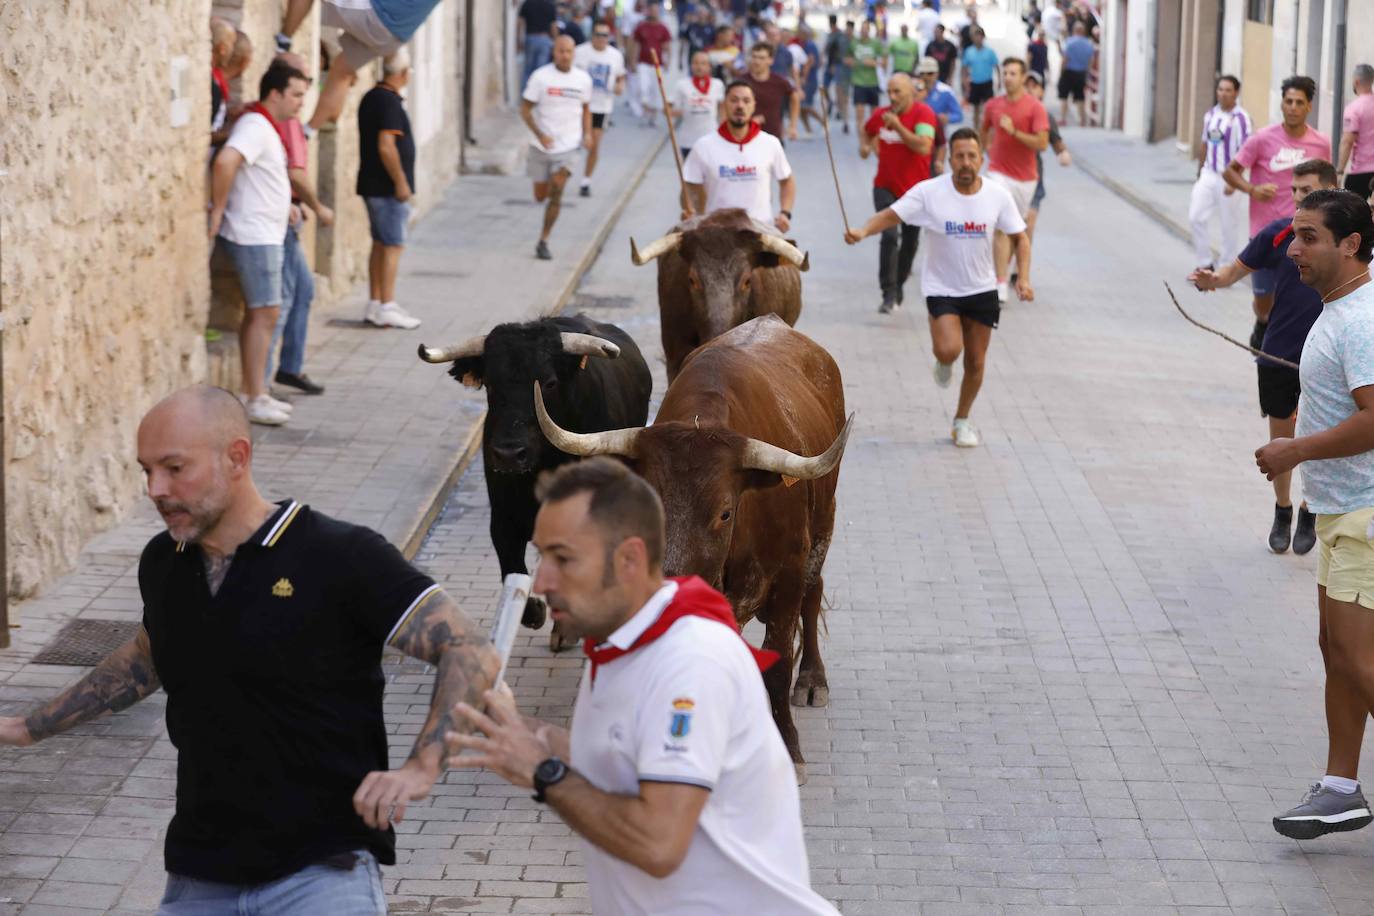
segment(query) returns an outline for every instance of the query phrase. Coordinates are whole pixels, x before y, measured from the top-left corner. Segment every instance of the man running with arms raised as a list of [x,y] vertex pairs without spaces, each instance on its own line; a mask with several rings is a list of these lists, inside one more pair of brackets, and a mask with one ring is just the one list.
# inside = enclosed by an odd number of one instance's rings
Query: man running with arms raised
[[1009,192],[1003,186],[982,180],[983,154],[977,131],[962,127],[949,138],[950,174],[916,184],[895,204],[872,217],[861,229],[847,231],[845,241],[851,245],[901,223],[927,228],[927,259],[921,278],[927,301],[935,360],[934,378],[941,387],[949,386],[954,360],[964,353],[964,373],[951,436],[958,447],[977,447],[982,438],[968,417],[982,383],[987,348],[1000,316],[993,252],[993,231],[1005,232],[1015,248],[1018,278],[1015,291],[1023,301],[1033,300],[1030,276],[1031,247],[1024,223]]

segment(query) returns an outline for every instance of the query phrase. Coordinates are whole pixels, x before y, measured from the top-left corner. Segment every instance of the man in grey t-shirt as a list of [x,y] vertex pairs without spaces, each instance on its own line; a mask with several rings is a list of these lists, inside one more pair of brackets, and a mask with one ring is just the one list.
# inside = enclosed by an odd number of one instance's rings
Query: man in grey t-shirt
[[1325,694],[1329,740],[1327,772],[1296,807],[1273,818],[1276,831],[1289,838],[1311,839],[1330,832],[1361,829],[1374,819],[1357,781],[1358,765],[1366,719],[1374,702],[1374,540],[1369,532],[1374,519],[1374,286],[1370,285],[1369,265],[1374,247],[1374,221],[1368,204],[1359,196],[1344,190],[1317,190],[1298,203],[1289,251],[1303,282],[1320,293],[1325,307],[1308,334],[1300,361],[1301,392],[1295,438],[1276,438],[1256,452],[1257,465],[1271,479],[1301,464],[1307,505],[1317,516],[1319,641],[1327,676]]

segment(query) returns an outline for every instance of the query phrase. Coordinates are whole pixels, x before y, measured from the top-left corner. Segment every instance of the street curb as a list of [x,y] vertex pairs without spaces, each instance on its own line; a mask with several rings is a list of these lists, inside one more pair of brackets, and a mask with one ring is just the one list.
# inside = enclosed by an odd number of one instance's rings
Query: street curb
[[1151,218],[1176,237],[1191,244],[1192,239],[1191,230],[1168,215],[1148,200],[1114,179],[1081,155],[1078,151],[1074,151],[1074,162],[1086,173],[1100,184]]
[[[407,560],[413,560],[427,535],[457,484],[467,470],[481,445],[483,427],[487,413],[485,406],[474,420],[462,447],[456,452],[454,461],[448,472],[429,498],[425,500],[401,546],[402,552]],[[636,166],[632,176],[605,220],[592,236],[581,257],[571,272],[569,279],[544,315],[548,317],[559,314],[573,297],[583,277],[599,255],[606,239],[666,143],[666,135],[662,135]]]

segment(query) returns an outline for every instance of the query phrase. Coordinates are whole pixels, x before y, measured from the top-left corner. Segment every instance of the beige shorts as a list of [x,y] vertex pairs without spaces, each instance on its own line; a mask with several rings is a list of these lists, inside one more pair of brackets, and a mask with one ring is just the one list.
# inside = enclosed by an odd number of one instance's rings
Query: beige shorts
[[321,21],[324,26],[339,28],[344,31],[339,40],[343,58],[356,73],[374,59],[387,56],[401,47],[403,43],[390,32],[377,15],[370,0],[324,0],[321,7]]
[[576,174],[582,164],[582,147],[559,153],[550,153],[541,148],[531,145],[527,155],[526,173],[533,181],[541,183],[551,181],[559,171],[567,171],[569,175]]
[[1028,213],[1037,187],[1037,181],[1020,181],[1003,174],[989,170],[985,175],[986,178],[1002,186],[1010,192],[1019,214],[1024,219]]
[[1357,604],[1374,611],[1374,543],[1369,536],[1369,525],[1374,516],[1374,507],[1336,515],[1317,515],[1315,527],[1319,545],[1317,585],[1325,587],[1327,596],[1333,600]]

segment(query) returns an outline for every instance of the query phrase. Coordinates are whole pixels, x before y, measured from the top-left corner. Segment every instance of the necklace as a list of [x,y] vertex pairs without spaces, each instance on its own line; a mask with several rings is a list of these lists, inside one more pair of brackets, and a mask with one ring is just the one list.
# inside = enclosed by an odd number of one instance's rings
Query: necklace
[[1327,304],[1330,300],[1332,294],[1361,280],[1370,279],[1370,274],[1367,269],[1363,274],[1357,276],[1334,288],[1327,293],[1322,299],[1323,304]]

